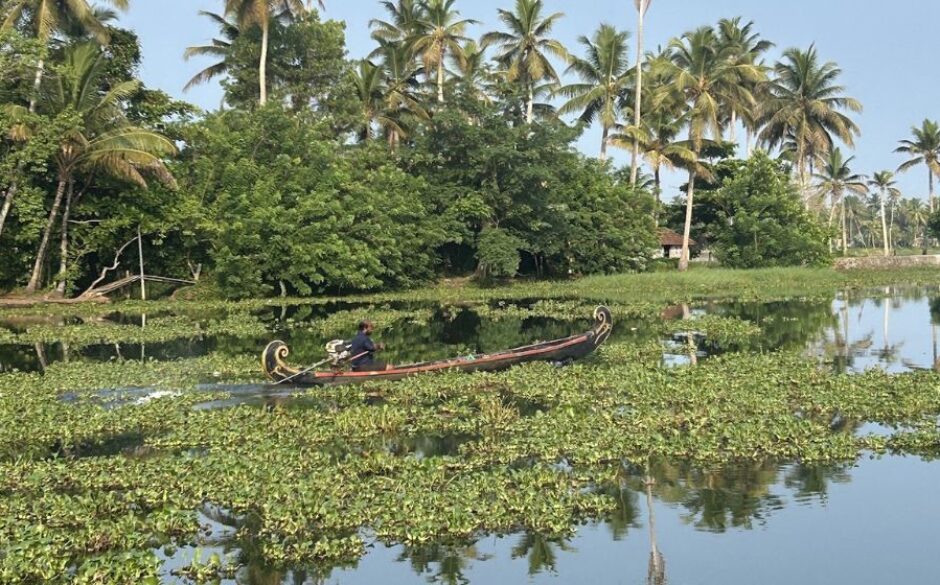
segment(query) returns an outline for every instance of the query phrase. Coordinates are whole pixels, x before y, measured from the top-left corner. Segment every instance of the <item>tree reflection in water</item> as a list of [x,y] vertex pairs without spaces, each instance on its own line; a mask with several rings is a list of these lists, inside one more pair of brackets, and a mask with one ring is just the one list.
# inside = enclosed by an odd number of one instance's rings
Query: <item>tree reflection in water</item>
[[410,562],[412,568],[417,575],[425,576],[430,583],[440,583],[446,585],[469,585],[470,581],[463,573],[469,568],[471,561],[486,561],[489,557],[480,555],[473,544],[454,545],[448,544],[430,544],[422,546],[412,547],[405,546],[397,562]]

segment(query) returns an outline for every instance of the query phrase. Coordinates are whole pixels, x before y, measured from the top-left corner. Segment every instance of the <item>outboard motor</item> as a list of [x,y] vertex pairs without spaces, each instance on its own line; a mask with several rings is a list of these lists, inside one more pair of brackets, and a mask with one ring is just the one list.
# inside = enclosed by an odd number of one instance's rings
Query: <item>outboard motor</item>
[[345,360],[351,357],[349,352],[350,346],[347,341],[341,340],[333,340],[326,344],[326,351],[333,367],[337,367]]

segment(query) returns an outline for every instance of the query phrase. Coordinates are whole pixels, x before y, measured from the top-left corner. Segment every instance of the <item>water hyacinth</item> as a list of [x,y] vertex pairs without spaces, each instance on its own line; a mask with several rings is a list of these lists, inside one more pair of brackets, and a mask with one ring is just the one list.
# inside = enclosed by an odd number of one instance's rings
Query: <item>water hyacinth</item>
[[[656,497],[684,506],[710,529],[723,526],[725,516],[742,525],[773,512],[774,502],[757,497],[752,505],[703,514],[684,490],[718,490],[733,477],[759,491],[777,479],[781,463],[797,474],[806,469],[842,469],[867,453],[898,453],[932,458],[940,454],[940,375],[931,371],[843,373],[806,358],[805,344],[773,331],[785,319],[753,321],[690,307],[690,319],[674,319],[671,308],[651,302],[657,309],[636,314],[594,358],[560,369],[550,364],[533,364],[497,374],[420,376],[397,383],[303,391],[262,387],[254,340],[278,333],[295,337],[311,358],[322,340],[370,309],[347,308],[320,327],[318,313],[237,307],[199,312],[157,314],[147,326],[186,337],[198,326],[215,343],[206,355],[173,359],[100,359],[81,353],[113,326],[80,322],[62,326],[74,347],[70,359],[49,359],[41,371],[3,373],[0,382],[0,583],[158,583],[172,578],[204,583],[235,574],[244,566],[329,568],[355,562],[374,544],[404,545],[408,551],[457,550],[485,534],[525,534],[561,544],[586,520],[604,519],[630,530],[630,499],[645,488],[640,479],[648,473],[657,478]],[[428,348],[471,324],[477,335],[450,343],[499,345],[581,329],[589,302],[569,299],[415,306],[381,305],[374,310],[383,337],[423,335]],[[689,330],[723,349],[695,366],[669,367],[663,362],[664,341]],[[114,328],[143,329],[138,337],[123,331],[119,343],[143,342],[146,329],[128,322]],[[12,333],[29,341],[47,339],[42,325]],[[207,521],[226,525],[224,536],[207,536]],[[779,336],[781,350],[766,345]],[[815,328],[829,323],[811,316]]]

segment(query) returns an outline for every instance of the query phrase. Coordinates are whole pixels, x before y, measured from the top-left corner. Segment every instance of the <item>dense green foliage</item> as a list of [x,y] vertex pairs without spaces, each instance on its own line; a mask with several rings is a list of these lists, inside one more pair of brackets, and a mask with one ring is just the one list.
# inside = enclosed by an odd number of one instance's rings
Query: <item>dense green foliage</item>
[[928,221],[927,228],[930,234],[935,238],[940,239],[940,210],[938,210],[930,215]]
[[[64,126],[50,125],[41,108],[31,121],[23,110],[4,117],[7,177],[24,176],[5,185],[15,188],[15,202],[0,238],[16,247],[15,261],[0,267],[0,282],[7,288],[24,283],[39,233],[46,233],[31,283],[48,282],[56,259],[61,292],[82,291],[117,259],[118,271],[137,265],[136,246],[124,246],[141,228],[148,272],[180,278],[209,277],[224,296],[293,295],[412,286],[442,273],[475,272],[481,276],[513,276],[520,272],[550,276],[643,269],[656,246],[648,194],[625,187],[602,166],[573,150],[579,131],[552,119],[534,127],[525,124],[520,110],[457,95],[454,104],[440,107],[405,144],[405,123],[393,125],[399,136],[387,145],[375,143],[348,144],[359,125],[350,63],[346,60],[342,25],[322,22],[313,14],[271,21],[266,85],[275,103],[256,107],[258,29],[231,29],[226,35],[230,42],[214,45],[211,52],[224,58],[226,100],[234,109],[193,119],[191,110],[133,82],[140,55],[136,39],[127,32],[111,28],[110,46],[96,55],[104,74],[96,74],[92,85],[107,99],[116,94],[124,123],[167,135],[182,147],[167,169],[173,183],[129,188],[122,180],[107,180],[89,168],[74,179],[46,167]],[[28,95],[29,72],[16,76],[13,61],[3,61],[8,87]],[[48,236],[57,233],[58,215],[70,228],[56,247]],[[58,84],[69,72],[52,67],[46,78]],[[124,157],[129,172],[148,163]],[[16,133],[28,123],[42,132]]]
[[708,230],[714,233],[715,253],[723,265],[734,268],[750,268],[780,266],[825,265],[831,260],[826,246],[827,230],[818,219],[806,211],[794,186],[784,171],[764,153],[759,152],[742,166],[734,176],[725,180],[711,203],[717,207],[713,212],[717,222]]
[[[517,248],[539,275],[555,276],[576,273],[614,272],[643,269],[656,244],[651,216],[652,203],[649,195],[619,183],[599,164],[576,153],[571,145],[579,132],[554,121],[529,127],[520,119],[507,121],[504,114],[492,107],[471,105],[472,119],[458,109],[439,113],[422,136],[418,137],[405,165],[414,172],[426,178],[437,198],[438,212],[450,222],[451,242],[472,246],[478,235],[493,227],[518,241]],[[512,243],[506,237],[489,236],[489,249],[504,258]],[[499,262],[498,276],[512,276],[517,271],[505,262]],[[447,258],[455,264],[460,258]]]
[[435,266],[434,251],[443,239],[443,231],[426,203],[427,189],[425,182],[398,169],[383,148],[362,148],[345,154],[325,123],[308,115],[288,115],[278,106],[268,106],[252,114],[234,111],[213,115],[187,129],[188,148],[174,170],[182,186],[182,203],[191,214],[176,214],[174,218],[187,222],[176,229],[194,234],[186,243],[192,262],[211,263],[215,277],[225,294],[232,297],[265,296],[282,280],[293,294],[307,295],[313,292],[372,289],[413,285],[431,277]]
[[[137,270],[139,258],[132,241],[141,232],[148,273],[206,282],[206,289],[227,296],[294,295],[407,287],[444,275],[556,277],[646,270],[657,247],[655,226],[670,215],[660,213],[661,169],[679,167],[691,173],[686,200],[693,204],[692,238],[712,247],[730,267],[823,263],[813,218],[842,210],[845,247],[875,244],[876,222],[849,196],[815,201],[805,181],[810,161],[830,156],[838,139],[850,145],[859,130],[848,115],[860,106],[836,85],[842,71],[814,51],[788,50],[773,69],[762,61],[771,44],[738,17],[687,33],[646,61],[638,126],[628,126],[636,93],[627,32],[608,25],[580,38],[584,55],[577,55],[553,37],[552,29],[565,15],[548,11],[541,0],[527,0],[498,13],[502,28],[471,41],[457,1],[381,3],[388,16],[370,22],[377,48],[363,61],[350,60],[345,48],[345,26],[294,0],[275,9],[260,2],[226,2],[219,14],[205,13],[221,29],[216,40],[188,49],[185,57],[210,56],[215,61],[193,77],[191,84],[221,81],[226,111],[205,114],[137,82],[142,49],[134,33],[114,27],[114,15],[79,2],[44,12],[41,3],[22,1],[5,6],[0,49],[0,187],[3,196],[0,241],[9,258],[0,268],[0,289],[55,289],[66,296]],[[770,184],[718,188],[735,167],[737,132],[741,126],[796,164],[777,173]],[[884,203],[889,245],[927,245],[924,206],[896,197]],[[612,169],[606,162],[608,146],[632,149],[634,142],[655,176],[637,182],[631,169]],[[97,66],[80,101],[55,99],[55,89],[85,78],[75,59],[79,46]],[[904,167],[935,161],[929,121],[900,147],[914,157]],[[600,161],[579,154],[574,147],[584,129],[595,122],[603,127]],[[799,214],[788,174],[802,177],[799,194],[809,214]],[[685,216],[665,222],[682,232]],[[793,116],[812,106],[801,127]],[[88,116],[107,104],[108,115]],[[561,117],[579,115],[573,126]]]

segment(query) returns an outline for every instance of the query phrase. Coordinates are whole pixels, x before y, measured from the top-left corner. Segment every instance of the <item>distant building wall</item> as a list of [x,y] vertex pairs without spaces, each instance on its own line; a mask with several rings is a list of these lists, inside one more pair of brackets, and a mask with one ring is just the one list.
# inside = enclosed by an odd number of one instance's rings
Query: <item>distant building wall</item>
[[921,267],[940,267],[940,255],[924,255],[920,256],[894,256],[886,257],[880,256],[853,258],[843,258],[837,259],[834,265],[837,270],[868,269],[887,269]]

